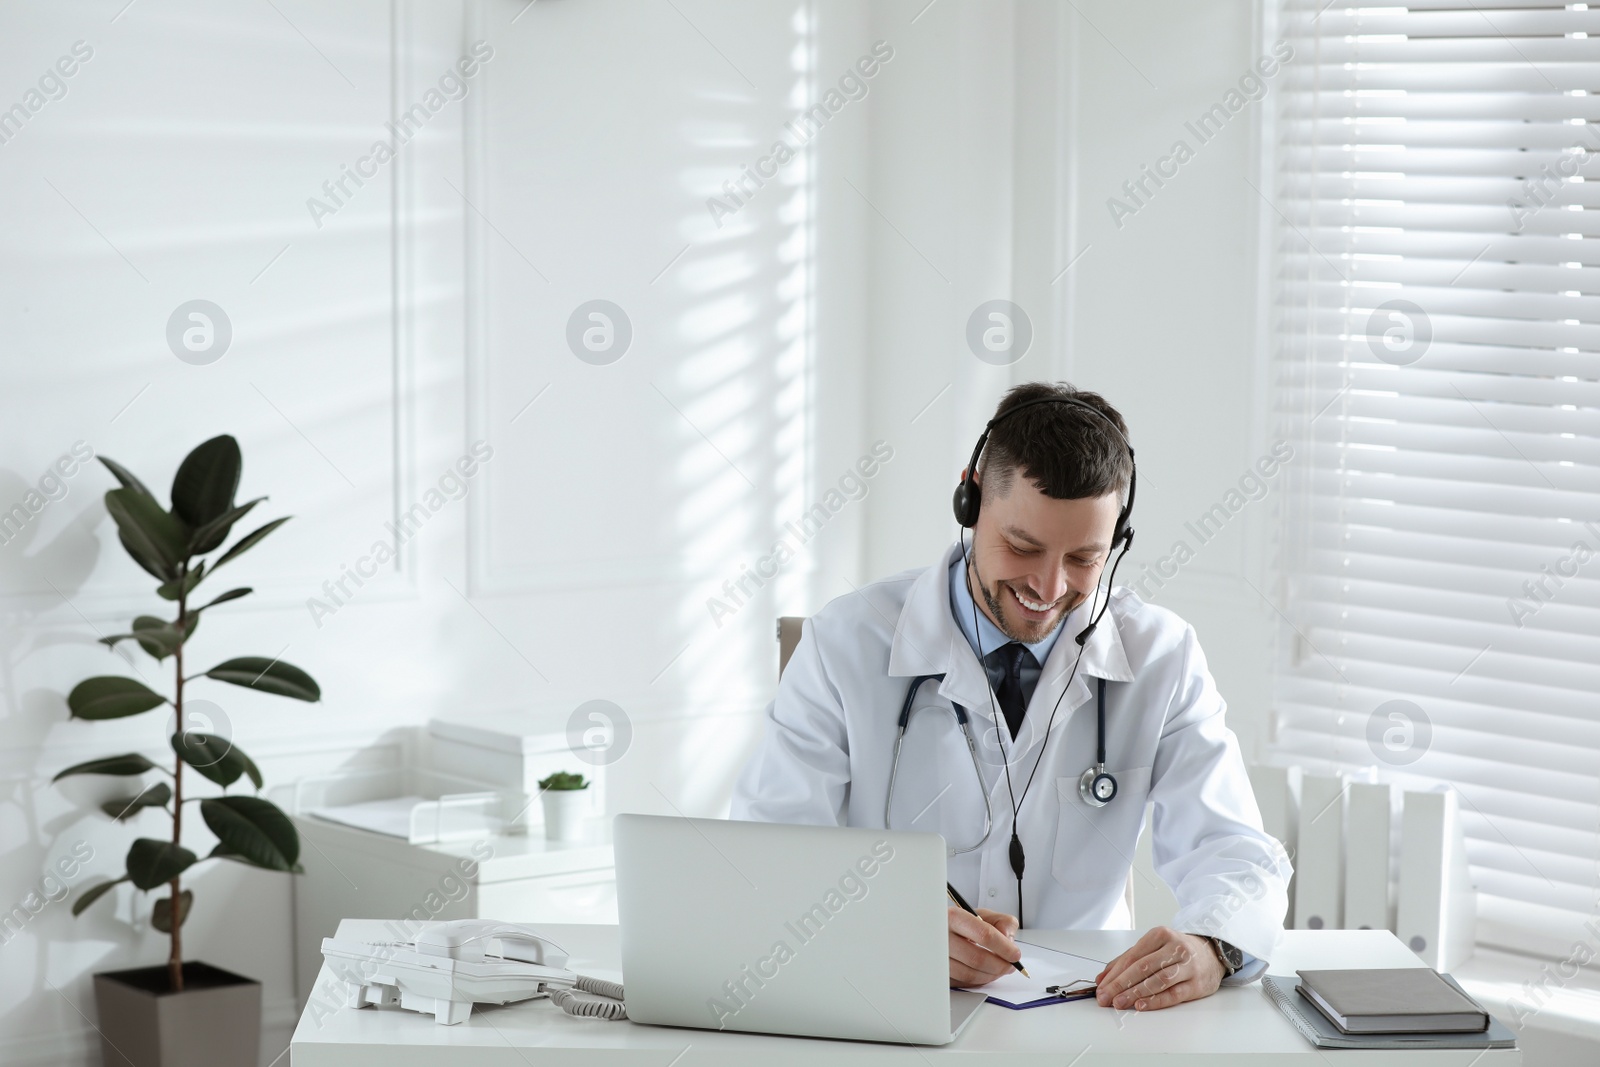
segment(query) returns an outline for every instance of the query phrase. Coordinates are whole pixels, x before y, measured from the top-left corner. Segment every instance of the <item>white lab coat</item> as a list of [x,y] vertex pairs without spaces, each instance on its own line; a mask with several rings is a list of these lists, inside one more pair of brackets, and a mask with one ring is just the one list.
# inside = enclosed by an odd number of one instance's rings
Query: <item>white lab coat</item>
[[[1047,744],[1016,821],[1027,861],[1023,880],[1023,917],[1029,928],[1127,928],[1131,924],[1123,894],[1147,804],[1152,804],[1155,870],[1177,896],[1176,930],[1217,936],[1262,960],[1269,960],[1287,908],[1289,864],[1282,848],[1264,830],[1235,736],[1224,723],[1224,707],[1191,626],[1121,586],[1112,593],[1110,611],[1084,647],[1082,664],[1058,710]],[[911,678],[917,675],[944,674],[920,689],[901,752],[891,823],[894,829],[942,832],[951,847],[976,842],[983,830],[982,794],[950,702],[962,704],[971,716],[994,828],[977,850],[950,856],[948,879],[972,904],[1017,914],[1016,882],[1007,857],[1013,818],[998,730],[1004,728],[1013,790],[1020,797],[1045,740],[1045,726],[1080,648],[1073,639],[1087,623],[1088,604],[1064,621],[1014,742],[1002,722],[997,730],[987,675],[952,616],[947,572],[960,547],[953,545],[932,568],[911,570],[837,598],[809,620],[766,713],[767,725],[756,753],[735,782],[731,818],[805,824],[882,827],[898,716]],[[1106,678],[1107,768],[1117,777],[1118,795],[1107,807],[1088,806],[1079,795],[1079,776],[1095,760],[1095,678]]]

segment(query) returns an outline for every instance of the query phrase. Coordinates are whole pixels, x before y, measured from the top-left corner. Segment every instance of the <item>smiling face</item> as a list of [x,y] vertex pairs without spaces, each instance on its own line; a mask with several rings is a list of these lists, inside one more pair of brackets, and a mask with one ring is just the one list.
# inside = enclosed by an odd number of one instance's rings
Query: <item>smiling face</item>
[[980,594],[975,598],[990,621],[1011,640],[1034,644],[1050,634],[1072,610],[1089,598],[1107,561],[1120,504],[1118,493],[1074,499],[1051,499],[1020,470],[1004,495],[985,493],[974,533],[968,573],[969,587]]

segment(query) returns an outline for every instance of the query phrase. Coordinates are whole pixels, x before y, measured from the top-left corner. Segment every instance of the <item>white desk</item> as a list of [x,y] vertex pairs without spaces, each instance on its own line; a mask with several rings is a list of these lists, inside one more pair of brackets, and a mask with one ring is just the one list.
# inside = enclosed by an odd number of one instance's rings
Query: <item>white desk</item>
[[[1318,1052],[1284,1019],[1256,984],[1223,988],[1209,998],[1149,1013],[1119,1012],[1085,1001],[1017,1011],[986,1003],[955,1042],[938,1047],[849,1042],[653,1026],[569,1017],[544,1000],[474,1010],[467,1023],[446,1027],[429,1016],[397,1009],[337,1009],[337,985],[324,971],[293,1038],[290,1067],[527,1067],[531,1064],[576,1063],[591,1067],[701,1067],[709,1065],[784,1067],[822,1062],[841,1065],[925,1064],[937,1057],[958,1057],[963,1067],[992,1064],[1062,1067],[1172,1067],[1174,1060],[1228,1067],[1320,1067],[1341,1059],[1356,1067],[1520,1067],[1521,1053],[1515,1050],[1465,1051],[1449,1050]],[[1387,931],[1286,931],[1270,973],[1291,974],[1299,967],[1420,966],[1420,960]],[[596,977],[620,979],[618,937],[615,925],[551,925],[548,934],[571,952],[570,968]],[[1106,961],[1137,939],[1134,931],[1027,931],[1024,940]],[[339,928],[341,938],[384,937],[381,921],[346,919]]]

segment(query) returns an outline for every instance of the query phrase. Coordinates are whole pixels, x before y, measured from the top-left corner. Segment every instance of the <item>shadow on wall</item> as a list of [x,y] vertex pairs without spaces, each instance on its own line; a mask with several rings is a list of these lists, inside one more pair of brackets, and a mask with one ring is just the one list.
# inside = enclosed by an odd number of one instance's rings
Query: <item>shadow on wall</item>
[[[90,625],[71,607],[98,562],[102,546],[94,530],[107,516],[98,492],[86,492],[81,483],[82,461],[93,456],[85,446],[82,459],[65,455],[59,466],[71,473],[63,477],[55,464],[45,474],[30,478],[10,469],[0,469],[0,599],[6,606],[0,633],[0,751],[8,754],[10,794],[0,801],[0,824],[22,824],[40,831],[32,794],[22,768],[30,767],[45,737],[54,725],[67,719],[65,693],[43,688],[19,691],[21,668],[26,661],[64,645],[103,652]],[[78,509],[63,521],[60,513]],[[5,869],[18,870],[8,858]],[[35,870],[34,864],[24,864],[22,869]]]
[[[685,591],[673,625],[686,645],[672,670],[676,703],[687,709],[726,706],[731,692],[764,703],[774,665],[772,625],[782,606],[802,604],[814,561],[798,557],[762,583],[736,625],[718,626],[706,609],[706,598],[766,553],[804,509],[813,466],[811,408],[815,147],[804,144],[758,186],[741,179],[758,147],[795,140],[775,113],[787,118],[814,102],[814,16],[807,5],[796,5],[790,23],[788,82],[778,109],[758,95],[702,92],[684,135],[710,163],[683,175],[681,184],[700,196],[731,181],[744,191],[738,210],[719,216],[695,200],[678,228],[692,243],[681,261],[664,280],[678,291],[672,339],[676,351],[666,389],[682,401],[684,462],[679,465],[681,504],[674,519],[682,550]],[[685,814],[725,815],[732,781],[747,756],[744,732],[729,718],[701,718],[666,724],[659,743],[671,747],[675,781],[665,789]],[[699,430],[717,451],[701,444]],[[647,797],[654,811],[660,797]]]
[[[82,649],[86,656],[104,655],[94,630],[73,605],[95,568],[103,548],[95,530],[107,516],[91,471],[84,472],[94,453],[81,441],[42,473],[0,469],[0,600],[6,605],[0,640],[0,818],[10,847],[0,858],[0,966],[7,987],[40,990],[24,1000],[8,1004],[5,1012],[24,1016],[45,1009],[45,998],[56,999],[40,977],[62,984],[78,976],[62,974],[63,940],[45,932],[70,920],[68,900],[91,877],[90,869],[106,850],[92,814],[51,795],[47,773],[37,766],[45,739],[69,718],[63,690],[23,687],[30,661],[53,657],[65,648]],[[107,941],[99,957],[87,946],[75,942],[71,956],[86,975],[113,946]]]

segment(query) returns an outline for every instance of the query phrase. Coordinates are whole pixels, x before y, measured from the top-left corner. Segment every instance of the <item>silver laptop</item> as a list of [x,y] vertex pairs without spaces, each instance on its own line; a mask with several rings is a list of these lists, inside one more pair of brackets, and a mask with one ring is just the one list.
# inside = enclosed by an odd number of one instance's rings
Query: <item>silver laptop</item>
[[622,814],[613,821],[623,974],[628,1016],[638,1023],[921,1044],[944,1044],[954,1039],[985,999],[984,994],[949,989],[945,844],[937,834]]

